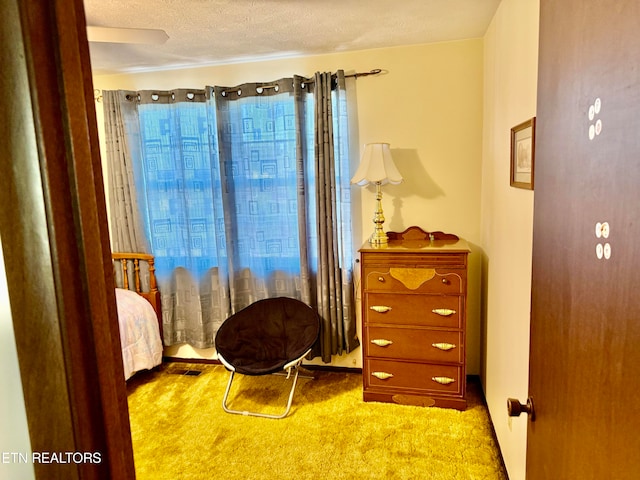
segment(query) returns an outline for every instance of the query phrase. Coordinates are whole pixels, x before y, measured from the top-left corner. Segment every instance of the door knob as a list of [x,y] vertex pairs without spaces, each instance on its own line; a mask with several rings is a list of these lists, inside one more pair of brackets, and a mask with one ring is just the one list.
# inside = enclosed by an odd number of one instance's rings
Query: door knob
[[508,415],[511,417],[518,417],[523,412],[529,415],[531,421],[535,421],[535,410],[533,401],[532,397],[528,397],[526,404],[521,404],[518,399],[510,398],[507,399],[507,403]]

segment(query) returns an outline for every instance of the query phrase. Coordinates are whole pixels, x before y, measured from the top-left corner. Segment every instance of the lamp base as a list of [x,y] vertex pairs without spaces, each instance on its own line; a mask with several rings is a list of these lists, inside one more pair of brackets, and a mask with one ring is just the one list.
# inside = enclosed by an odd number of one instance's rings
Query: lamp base
[[383,231],[377,232],[379,231],[376,231],[370,236],[369,241],[370,245],[375,246],[386,246],[388,243],[388,236]]
[[386,246],[388,243],[388,239],[387,235],[383,230],[383,224],[385,220],[382,208],[382,204],[381,202],[382,198],[381,185],[378,181],[376,185],[377,192],[376,197],[376,209],[373,220],[375,225],[375,229],[368,242],[373,246]]

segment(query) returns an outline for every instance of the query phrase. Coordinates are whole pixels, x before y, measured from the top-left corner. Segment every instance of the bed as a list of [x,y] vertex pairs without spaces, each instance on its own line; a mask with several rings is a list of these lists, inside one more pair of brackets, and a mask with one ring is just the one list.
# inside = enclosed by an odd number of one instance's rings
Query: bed
[[115,291],[122,351],[125,379],[129,379],[136,372],[153,368],[161,363],[163,350],[162,337],[162,329],[160,296],[155,279],[154,257],[148,254],[134,253],[112,253],[117,287]]

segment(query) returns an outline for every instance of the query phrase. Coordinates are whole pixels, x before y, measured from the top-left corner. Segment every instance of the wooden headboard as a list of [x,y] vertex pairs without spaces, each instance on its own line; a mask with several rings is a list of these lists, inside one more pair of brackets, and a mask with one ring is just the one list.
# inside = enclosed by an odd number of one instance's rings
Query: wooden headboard
[[[114,253],[111,254],[114,262],[119,262],[122,272],[123,284],[122,288],[134,291],[149,301],[155,310],[158,317],[160,328],[162,328],[162,314],[160,294],[157,288],[157,284],[155,275],[154,256],[150,254],[138,253]],[[142,287],[140,279],[140,261],[146,262],[149,267],[149,292],[142,291]],[[130,267],[129,262],[133,263],[133,271],[134,285],[130,285],[128,272]]]

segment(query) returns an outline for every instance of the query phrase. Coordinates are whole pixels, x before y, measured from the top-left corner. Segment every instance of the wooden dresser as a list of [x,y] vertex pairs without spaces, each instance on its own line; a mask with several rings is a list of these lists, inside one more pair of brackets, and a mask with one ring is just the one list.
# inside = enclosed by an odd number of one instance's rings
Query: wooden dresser
[[411,227],[402,233],[389,232],[389,244],[384,247],[373,247],[367,242],[361,249],[363,342],[363,372],[364,400],[414,405],[448,407],[462,410],[466,408],[466,383],[465,342],[468,244],[456,236],[439,232],[426,232],[418,227]]

